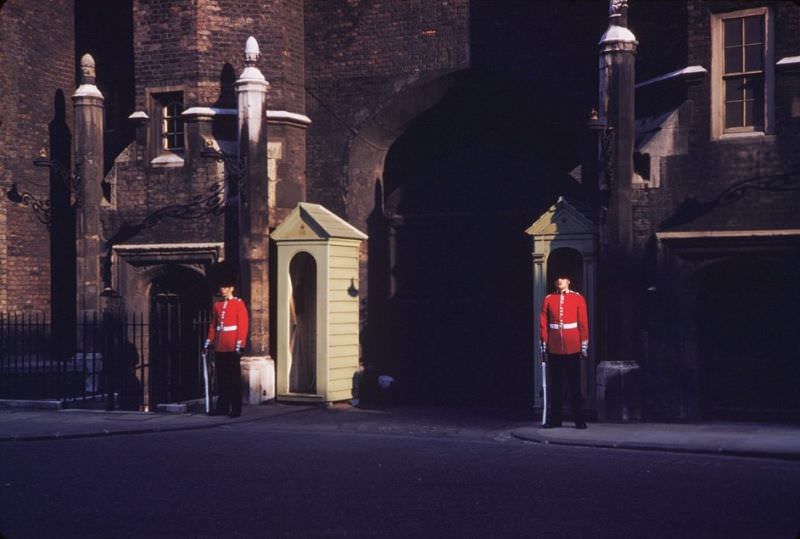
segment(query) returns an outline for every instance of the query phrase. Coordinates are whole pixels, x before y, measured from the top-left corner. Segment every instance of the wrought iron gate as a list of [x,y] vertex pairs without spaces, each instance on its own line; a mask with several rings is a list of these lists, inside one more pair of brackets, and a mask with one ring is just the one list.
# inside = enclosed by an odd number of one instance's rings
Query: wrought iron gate
[[0,315],[0,398],[27,399],[58,399],[68,406],[93,406],[133,410],[154,410],[157,404],[201,398],[202,390],[199,372],[199,351],[205,336],[210,314],[202,310],[191,317],[187,316],[171,296],[167,295],[155,303],[149,317],[139,314],[85,318],[77,322],[75,345],[65,345],[62,339],[53,339],[50,322],[40,315],[30,314]]

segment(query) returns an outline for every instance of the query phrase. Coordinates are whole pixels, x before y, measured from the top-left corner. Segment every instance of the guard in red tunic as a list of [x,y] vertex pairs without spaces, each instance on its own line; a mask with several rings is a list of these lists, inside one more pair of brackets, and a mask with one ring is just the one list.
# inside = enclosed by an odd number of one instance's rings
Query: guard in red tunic
[[556,292],[545,297],[540,314],[541,355],[546,364],[549,400],[552,404],[551,417],[542,427],[549,428],[561,426],[562,418],[563,380],[566,375],[571,399],[571,409],[576,428],[582,429],[586,428],[583,412],[582,399],[580,388],[580,359],[588,357],[589,332],[586,302],[582,295],[569,289],[570,277],[560,272],[555,280]]
[[205,348],[213,346],[215,350],[215,362],[219,395],[214,415],[228,414],[231,418],[241,416],[242,400],[242,383],[240,365],[240,359],[247,342],[249,320],[247,308],[242,300],[233,296],[234,288],[234,278],[223,278],[220,283],[220,294],[223,300],[213,303],[213,318],[209,326]]

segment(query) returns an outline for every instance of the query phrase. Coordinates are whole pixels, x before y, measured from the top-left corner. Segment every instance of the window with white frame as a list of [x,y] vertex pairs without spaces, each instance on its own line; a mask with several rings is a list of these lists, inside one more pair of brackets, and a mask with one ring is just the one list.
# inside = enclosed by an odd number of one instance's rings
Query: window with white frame
[[712,35],[712,129],[714,138],[769,133],[772,127],[773,91],[773,73],[771,20],[767,8],[757,8],[712,15],[711,23]]
[[184,133],[183,120],[181,114],[183,111],[182,94],[178,93],[160,95],[160,113],[161,126],[160,130],[161,144],[160,146],[162,150],[170,151],[176,153],[182,153],[184,149]]
[[183,166],[184,162],[185,138],[184,121],[182,115],[184,109],[183,98],[183,92],[176,89],[171,88],[160,91],[148,90],[150,105],[151,128],[148,144],[151,156],[150,165],[161,167],[174,167]]

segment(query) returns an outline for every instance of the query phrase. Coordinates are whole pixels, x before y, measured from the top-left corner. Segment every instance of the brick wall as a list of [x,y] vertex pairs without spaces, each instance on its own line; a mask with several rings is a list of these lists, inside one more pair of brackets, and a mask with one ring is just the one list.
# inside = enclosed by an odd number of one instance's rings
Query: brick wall
[[[115,185],[116,208],[104,210],[103,220],[105,238],[111,238],[118,234],[125,224],[131,226],[142,224],[145,218],[157,211],[176,205],[186,205],[194,200],[207,197],[222,171],[222,167],[212,160],[195,164],[189,163],[179,168],[160,168],[150,167],[147,149],[134,143],[117,158],[109,176]],[[130,243],[166,243],[222,241],[224,229],[222,216],[207,215],[199,218],[184,219],[168,217],[152,222],[134,236],[125,240]]]
[[227,62],[232,65],[237,76],[243,68],[243,50],[246,39],[252,35],[258,41],[262,56],[257,65],[270,83],[269,108],[289,110],[293,112],[304,112],[304,53],[303,2],[299,0],[275,0],[268,2],[249,0],[200,0],[197,11],[198,17],[199,78],[201,87],[199,102],[212,103],[218,99],[220,90],[219,85],[221,69]]
[[187,86],[187,105],[208,105],[236,106],[231,94],[222,95],[221,81],[225,65],[229,63],[237,77],[243,66],[243,50],[246,39],[252,35],[259,43],[262,55],[258,65],[271,85],[270,108],[283,108],[302,113],[304,100],[303,83],[303,3],[299,0],[277,0],[270,2],[251,0],[200,0],[196,2],[177,0],[135,0],[133,12],[135,31],[137,107],[144,107],[144,89],[149,86]]
[[11,203],[4,194],[15,181],[20,191],[29,191],[43,200],[50,196],[48,169],[34,167],[32,162],[41,147],[50,144],[50,123],[69,126],[72,122],[70,95],[74,89],[75,60],[74,55],[73,2],[66,0],[50,0],[46,2],[30,2],[22,0],[8,0],[0,9],[0,105],[2,112],[0,128],[0,186],[3,195],[0,201],[0,312],[26,310],[50,312],[50,236],[46,226],[37,221],[31,209]]
[[346,163],[348,148],[354,133],[360,126],[405,89],[422,80],[466,67],[469,62],[469,8],[466,0],[443,2],[389,2],[330,0],[313,0],[305,4],[306,50],[306,84],[310,95],[307,105],[312,124],[309,131],[308,156],[309,199],[320,202],[343,216],[347,190]]
[[181,86],[185,87],[185,98],[188,103],[197,102],[197,59],[198,55],[197,22],[194,2],[190,0],[137,0],[133,6],[136,95],[136,106],[138,110],[146,110],[149,104],[145,102],[145,88]]

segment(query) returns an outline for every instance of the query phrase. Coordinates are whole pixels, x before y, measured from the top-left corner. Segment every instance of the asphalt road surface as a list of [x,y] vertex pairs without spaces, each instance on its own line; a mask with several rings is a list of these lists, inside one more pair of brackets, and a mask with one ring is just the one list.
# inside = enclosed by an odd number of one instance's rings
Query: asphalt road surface
[[516,441],[501,430],[481,429],[416,428],[412,425],[333,426],[298,415],[280,420],[193,431],[0,444],[0,531],[6,538],[123,537],[545,537],[795,538],[800,530],[800,463],[774,460],[550,446]]

